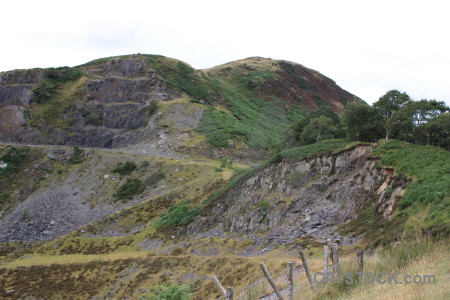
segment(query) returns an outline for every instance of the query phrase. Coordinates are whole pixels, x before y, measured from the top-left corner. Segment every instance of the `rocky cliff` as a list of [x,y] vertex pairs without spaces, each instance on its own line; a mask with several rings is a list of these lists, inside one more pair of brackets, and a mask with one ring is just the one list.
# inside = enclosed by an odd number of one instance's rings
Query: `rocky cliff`
[[[115,148],[144,142],[154,146],[160,145],[160,136],[164,137],[164,145],[173,144],[173,148],[182,152],[199,152],[212,157],[217,149],[229,150],[229,155],[242,153],[249,149],[256,156],[255,150],[269,149],[292,122],[298,119],[305,112],[326,105],[339,114],[346,103],[353,101],[356,97],[338,87],[333,81],[317,72],[294,63],[261,58],[251,58],[206,70],[195,70],[183,62],[155,55],[130,55],[119,57],[96,60],[81,66],[44,69],[20,70],[0,73],[0,140],[36,144],[58,144]],[[183,126],[183,120],[168,115],[180,109],[172,106],[184,106],[183,110],[192,112],[181,117],[194,120],[194,126]],[[217,112],[225,113],[224,117],[218,117]],[[278,124],[275,129],[266,123]],[[183,143],[178,143],[184,133]],[[241,151],[232,151],[238,146]],[[209,109],[205,117],[202,112]]]
[[389,218],[409,181],[400,176],[394,176],[392,170],[379,167],[376,160],[371,155],[373,146],[360,145],[335,155],[292,161],[285,161],[275,164],[271,164],[231,189],[223,196],[210,205],[206,211],[187,227],[180,230],[179,234],[186,234],[200,237],[209,236],[245,236],[256,241],[253,246],[245,250],[243,254],[261,254],[254,249],[261,249],[262,244],[265,252],[278,245],[294,244],[300,238],[311,237],[315,240],[324,242],[330,239],[345,244],[353,244],[362,237],[340,232],[339,227],[355,219],[362,213],[370,211],[368,222],[377,215]]

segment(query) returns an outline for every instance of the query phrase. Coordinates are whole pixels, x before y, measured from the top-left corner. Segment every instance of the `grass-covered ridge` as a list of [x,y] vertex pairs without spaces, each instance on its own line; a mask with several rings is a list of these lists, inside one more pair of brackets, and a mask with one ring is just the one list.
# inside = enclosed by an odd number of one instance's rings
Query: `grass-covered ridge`
[[301,111],[299,107],[286,103],[281,99],[273,98],[271,102],[255,94],[255,89],[269,79],[274,77],[273,72],[269,70],[256,71],[242,70],[238,68],[232,70],[231,80],[226,80],[214,72],[205,72],[196,70],[182,62],[160,56],[147,56],[149,67],[155,70],[162,79],[172,88],[184,92],[197,102],[202,101],[210,107],[205,112],[197,131],[205,135],[208,143],[217,147],[227,147],[232,143],[243,141],[252,148],[259,149],[270,149],[275,147],[279,138],[288,128],[290,124],[304,117],[305,113]]
[[380,165],[393,167],[397,174],[401,173],[414,179],[406,188],[406,193],[399,203],[398,207],[399,211],[411,216],[407,223],[411,227],[415,227],[416,230],[424,229],[424,230],[442,234],[449,233],[450,217],[450,153],[439,147],[418,145],[401,142],[397,140],[390,140],[377,147],[374,151],[374,155],[380,158]]

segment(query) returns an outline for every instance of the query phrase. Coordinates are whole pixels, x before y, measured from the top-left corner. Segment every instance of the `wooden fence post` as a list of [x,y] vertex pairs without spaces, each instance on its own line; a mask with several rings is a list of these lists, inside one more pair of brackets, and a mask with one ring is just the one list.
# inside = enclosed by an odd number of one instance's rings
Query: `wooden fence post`
[[312,290],[315,290],[315,286],[313,281],[312,278],[309,267],[307,263],[307,261],[303,250],[300,250],[300,256],[302,260],[305,271],[309,282]]
[[363,272],[363,260],[364,254],[363,250],[358,250],[357,252],[357,256],[358,270],[359,272]]
[[334,244],[331,244],[332,252],[331,259],[332,257],[333,269],[333,274],[340,274],[339,257],[338,251],[338,247],[336,243],[332,243]]
[[328,269],[329,249],[329,248],[326,244],[324,247],[324,269],[323,276],[325,279],[325,280],[327,279]]
[[231,287],[227,287],[225,299],[228,300],[233,300],[233,288]]
[[218,279],[214,274],[211,278],[213,282],[216,286],[220,292],[223,296],[224,297],[227,299],[226,296],[227,298],[227,292]]
[[274,290],[276,295],[279,300],[284,300],[279,290],[271,276],[264,263],[260,263],[260,266],[263,272],[268,280],[270,284]]
[[288,265],[288,273],[287,278],[288,276],[288,300],[293,300],[293,284],[294,286],[293,279],[293,273],[294,269],[293,262],[288,262],[287,267]]

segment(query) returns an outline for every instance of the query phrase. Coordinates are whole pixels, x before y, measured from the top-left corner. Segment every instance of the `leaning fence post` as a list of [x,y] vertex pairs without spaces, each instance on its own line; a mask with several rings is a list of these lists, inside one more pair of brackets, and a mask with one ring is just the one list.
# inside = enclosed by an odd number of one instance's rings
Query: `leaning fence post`
[[364,254],[363,250],[358,250],[357,252],[357,256],[358,270],[359,272],[363,272],[363,260]]
[[229,299],[225,297],[227,297],[227,292],[218,279],[214,274],[211,278],[213,282],[219,290],[222,295],[227,299]]
[[264,263],[260,263],[260,266],[263,272],[270,284],[274,290],[276,295],[279,300],[284,300],[279,290],[271,276]]
[[300,256],[302,260],[305,271],[309,282],[312,290],[315,290],[315,286],[313,281],[312,278],[309,267],[307,263],[307,261],[303,250],[300,250]]
[[233,300],[233,288],[231,287],[227,287],[225,298],[227,300]]
[[288,286],[288,300],[293,300],[293,270],[294,272],[293,262],[288,262],[287,267],[288,265]]
[[326,280],[328,272],[328,266],[329,262],[328,264],[329,252],[329,248],[326,244],[324,247],[324,269],[323,276],[325,279]]

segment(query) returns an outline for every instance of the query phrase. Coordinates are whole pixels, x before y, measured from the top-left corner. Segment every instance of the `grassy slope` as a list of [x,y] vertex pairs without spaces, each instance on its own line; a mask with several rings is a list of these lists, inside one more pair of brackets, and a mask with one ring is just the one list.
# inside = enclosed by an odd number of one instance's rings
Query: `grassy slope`
[[380,165],[394,167],[397,174],[403,174],[413,179],[413,182],[407,186],[406,193],[398,204],[397,215],[406,215],[407,219],[406,226],[406,234],[412,234],[419,232],[424,231],[433,235],[448,236],[450,231],[450,153],[439,147],[429,146],[415,145],[394,140],[391,140],[383,143],[374,150],[374,154],[380,158]]
[[288,105],[281,100],[276,99],[272,102],[264,100],[256,96],[253,87],[249,85],[249,81],[256,85],[264,84],[265,80],[274,76],[270,70],[253,72],[234,70],[233,80],[224,80],[214,72],[205,72],[195,70],[183,62],[159,56],[149,56],[149,66],[156,70],[168,85],[189,95],[195,101],[204,101],[209,104],[209,108],[205,113],[197,132],[205,134],[209,143],[214,146],[221,147],[227,147],[230,141],[236,143],[243,141],[251,147],[258,149],[269,149],[275,146],[280,136],[292,122],[302,118],[305,114],[296,106]]

